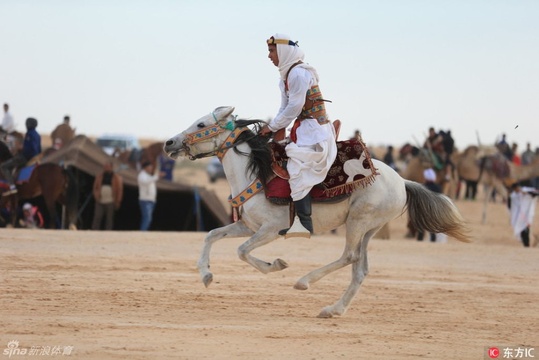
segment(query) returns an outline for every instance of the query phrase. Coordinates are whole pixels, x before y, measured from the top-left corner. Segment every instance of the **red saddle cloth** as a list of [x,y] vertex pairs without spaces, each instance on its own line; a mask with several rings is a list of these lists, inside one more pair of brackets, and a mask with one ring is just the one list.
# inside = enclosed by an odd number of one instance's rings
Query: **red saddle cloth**
[[[374,166],[369,152],[364,143],[355,139],[337,142],[337,156],[324,181],[320,184],[314,186],[310,193],[313,201],[318,202],[337,202],[343,200],[348,197],[356,188],[368,186],[373,183],[377,174],[377,170]],[[290,196],[291,192],[288,181],[277,176],[267,183],[264,190],[267,198],[274,203],[279,204],[288,204],[291,200]],[[275,161],[279,166],[285,167],[288,158],[283,145],[270,141],[270,146],[272,150]]]

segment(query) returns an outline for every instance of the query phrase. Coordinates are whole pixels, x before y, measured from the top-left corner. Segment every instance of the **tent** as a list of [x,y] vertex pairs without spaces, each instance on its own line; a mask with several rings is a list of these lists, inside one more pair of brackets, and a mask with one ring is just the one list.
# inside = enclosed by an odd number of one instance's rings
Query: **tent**
[[[137,171],[120,163],[118,159],[109,156],[97,145],[84,135],[79,135],[60,149],[44,157],[40,163],[57,163],[69,171],[71,175],[71,181],[75,181],[77,185],[78,220],[76,225],[81,229],[90,229],[93,216],[93,204],[92,187],[95,176],[102,172],[104,164],[108,161],[112,161],[118,174],[122,176],[124,185],[124,196],[120,209],[115,213],[114,230],[139,230],[140,218],[140,212],[138,204],[138,198]],[[176,182],[161,180],[157,181],[157,197],[151,230],[170,231],[208,231],[214,228],[223,226],[229,223],[230,219],[224,207],[214,192],[201,187],[194,187]]]

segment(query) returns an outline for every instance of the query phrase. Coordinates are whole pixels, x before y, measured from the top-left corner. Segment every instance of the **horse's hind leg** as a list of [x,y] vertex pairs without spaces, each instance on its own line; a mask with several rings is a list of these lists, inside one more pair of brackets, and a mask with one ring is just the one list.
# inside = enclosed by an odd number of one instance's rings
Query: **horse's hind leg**
[[[361,231],[361,224],[353,220],[347,227],[346,234],[346,244],[343,253],[339,259],[318,269],[312,271],[298,280],[294,286],[295,289],[302,290],[307,290],[311,284],[316,282],[331,273],[359,260],[360,251],[358,251],[359,243],[362,239],[363,235],[357,236]],[[374,229],[369,233],[373,234],[379,229]]]
[[213,243],[221,239],[227,238],[251,236],[254,232],[248,229],[241,220],[223,227],[215,229],[209,232],[205,238],[202,252],[198,261],[197,266],[203,282],[206,287],[210,285],[213,279],[213,275],[209,269],[210,253]]
[[363,281],[368,273],[368,269],[367,246],[370,239],[376,231],[370,230],[365,236],[359,245],[357,249],[359,257],[358,261],[355,261],[352,266],[352,279],[350,285],[340,299],[333,305],[325,307],[317,317],[324,318],[330,318],[334,316],[338,316],[343,315],[349,306],[352,300],[356,295]]
[[329,264],[317,269],[310,272],[297,281],[293,288],[300,290],[307,290],[311,284],[318,281],[327,275],[348,265],[357,261],[359,255],[357,251],[347,243],[347,245],[343,253],[339,259]]

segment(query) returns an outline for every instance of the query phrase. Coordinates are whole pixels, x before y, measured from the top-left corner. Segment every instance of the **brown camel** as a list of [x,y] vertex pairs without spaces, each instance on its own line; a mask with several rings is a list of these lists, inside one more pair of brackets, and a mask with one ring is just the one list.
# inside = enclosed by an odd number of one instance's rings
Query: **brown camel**
[[[440,168],[435,167],[434,153],[424,148],[420,149],[416,147],[411,152],[406,164],[406,167],[402,170],[401,175],[405,179],[421,183],[425,182],[423,174],[426,169],[431,168],[435,169],[437,177],[437,182],[440,186],[444,194],[452,198],[456,198],[456,192],[458,180],[455,171],[446,171],[446,167]],[[458,160],[459,154],[456,148],[450,158],[451,162],[455,165]],[[449,173],[449,178],[446,177]]]
[[531,165],[516,165],[509,161],[494,147],[487,147],[469,146],[462,154],[456,164],[459,178],[469,183],[483,184],[485,194],[482,218],[484,224],[486,220],[486,210],[488,201],[494,189],[506,200],[508,197],[507,185],[517,181],[529,180],[535,177],[539,176],[539,157]]

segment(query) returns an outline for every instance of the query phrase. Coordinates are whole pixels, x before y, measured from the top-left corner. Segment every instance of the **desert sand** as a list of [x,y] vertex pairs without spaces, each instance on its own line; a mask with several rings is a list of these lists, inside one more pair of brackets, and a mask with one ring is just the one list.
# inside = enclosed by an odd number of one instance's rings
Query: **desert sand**
[[[485,359],[488,347],[524,346],[539,348],[539,247],[525,248],[513,237],[506,208],[502,203],[490,203],[486,224],[480,224],[482,202],[458,200],[456,204],[469,223],[475,241],[468,244],[449,239],[447,243],[419,242],[405,238],[405,216],[390,222],[391,236],[390,240],[372,239],[369,245],[370,273],[348,311],[341,318],[317,319],[319,311],[339,298],[350,281],[350,267],[335,272],[304,291],[293,290],[294,283],[303,275],[338,258],[344,246],[344,229],[338,229],[337,234],[319,234],[310,239],[280,239],[256,251],[255,255],[268,261],[280,257],[291,266],[282,272],[263,275],[236,257],[236,249],[245,239],[222,240],[214,246],[211,260],[214,281],[208,289],[200,281],[196,266],[205,233],[174,232],[111,232],[2,229],[0,233],[0,359],[59,358],[90,359]],[[183,182],[199,183],[207,178],[200,167],[187,167],[176,174]],[[226,201],[228,186],[224,179],[207,185]],[[534,235],[539,223],[536,214]]]

